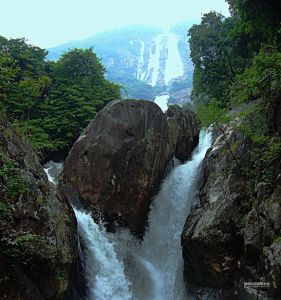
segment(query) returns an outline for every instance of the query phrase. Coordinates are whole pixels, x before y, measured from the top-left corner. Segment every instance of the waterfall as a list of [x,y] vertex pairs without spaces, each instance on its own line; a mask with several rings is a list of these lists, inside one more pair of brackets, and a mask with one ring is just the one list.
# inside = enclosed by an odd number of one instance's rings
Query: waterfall
[[174,34],[169,32],[168,37],[167,45],[168,53],[165,71],[165,78],[166,86],[173,79],[177,77],[182,76],[184,73],[183,63],[179,52],[178,45],[178,37]]
[[137,74],[137,78],[141,80],[144,80],[145,73],[143,72],[144,58],[145,44],[141,39],[140,42],[141,46],[140,50],[138,66]]
[[[162,80],[168,85],[171,80],[184,75],[184,68],[182,59],[180,55],[178,45],[179,38],[176,34],[169,32],[165,32],[167,33],[157,35],[152,41],[151,43],[146,43],[140,39],[140,48],[138,64],[136,77],[141,80],[153,86],[156,86],[158,82]],[[145,50],[148,46],[148,62],[146,67],[144,70],[145,60]],[[164,58],[165,62],[163,71],[162,69],[163,67],[160,62]],[[161,53],[164,49],[167,53],[162,57]]]
[[48,178],[49,182],[54,183],[52,184],[57,185],[58,183],[58,179],[63,167],[63,165],[62,163],[58,163],[51,161],[50,161],[44,165],[44,170]]
[[90,292],[89,297],[90,300],[109,300],[113,299],[120,300],[128,300],[133,298],[129,290],[129,283],[125,277],[123,264],[117,258],[113,243],[108,238],[105,230],[101,224],[96,224],[89,213],[78,210],[74,208],[74,210],[78,225],[78,230],[79,234],[82,239],[85,246],[85,249],[83,253],[84,257],[86,278],[87,284]]
[[97,299],[102,300],[125,300],[129,299],[140,300],[179,300],[187,298],[183,277],[183,267],[180,236],[187,216],[189,212],[194,185],[200,164],[204,157],[207,150],[210,146],[211,140],[210,133],[201,131],[199,145],[194,152],[192,159],[184,164],[178,164],[164,180],[158,194],[152,203],[146,233],[142,242],[133,237],[127,230],[121,230],[116,233],[107,233],[101,224],[96,224],[89,213],[74,209],[78,224],[78,232],[84,243],[83,257],[86,267],[85,273],[89,291],[89,300]]
[[195,151],[191,160],[184,164],[180,164],[171,171],[167,178],[163,182],[160,191],[153,201],[149,215],[149,224],[142,243],[136,243],[132,246],[132,238],[129,233],[124,232],[115,237],[115,243],[122,245],[117,250],[119,256],[126,264],[125,274],[131,283],[131,289],[135,299],[142,300],[179,300],[187,298],[183,277],[183,267],[181,243],[181,234],[185,221],[190,209],[191,199],[199,168],[207,150],[210,146],[211,142],[211,134],[202,131],[200,137],[200,142],[198,147]]
[[[129,290],[129,282],[125,277],[123,263],[117,258],[113,242],[110,241],[102,224],[96,224],[91,216],[91,214],[77,209],[73,207],[74,212],[77,220],[79,236],[82,240],[84,246],[82,250],[79,244],[83,262],[85,269],[85,273],[87,285],[89,291],[88,300],[128,300],[133,299],[130,291]],[[56,163],[51,161],[44,165],[44,170],[50,182],[57,185],[59,176],[62,169],[62,163]]]
[[[165,42],[165,46],[167,50],[166,63],[165,62],[164,77],[164,81],[167,86],[170,84],[172,79],[176,79],[184,74],[184,67],[182,59],[179,51],[178,44],[179,38],[173,33],[169,32],[164,36],[166,37]],[[161,94],[157,96],[156,97],[154,101],[162,110],[164,112],[167,110],[168,106],[169,94]]]
[[147,73],[146,80],[150,85],[155,86],[156,86],[158,78],[159,73],[160,61],[160,55],[163,44],[162,39],[163,39],[162,35],[157,35],[153,40],[153,42],[150,49],[149,60],[147,69]]
[[168,105],[167,104],[169,97],[169,95],[159,95],[161,96],[156,96],[155,100],[154,101],[162,110],[164,112],[168,109]]
[[152,278],[155,282],[155,288],[149,299],[162,300],[167,299],[181,299],[184,294],[184,284],[182,276],[182,265],[181,234],[185,221],[190,209],[192,190],[198,172],[198,168],[205,155],[206,151],[210,146],[210,134],[202,132],[199,146],[194,153],[192,160],[173,169],[169,176],[164,180],[160,192],[153,201],[149,217],[149,227],[145,235],[140,251],[141,259],[153,266],[151,270]]

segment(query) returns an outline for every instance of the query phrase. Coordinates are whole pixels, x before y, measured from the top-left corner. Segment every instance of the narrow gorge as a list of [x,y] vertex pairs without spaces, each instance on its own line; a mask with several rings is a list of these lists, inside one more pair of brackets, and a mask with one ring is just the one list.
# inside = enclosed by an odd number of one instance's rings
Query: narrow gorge
[[[169,94],[161,94],[155,98],[155,103],[144,100],[114,100],[101,110],[73,146],[64,164],[51,162],[44,165],[45,176],[35,154],[28,154],[28,146],[23,143],[5,119],[2,124],[3,138],[1,145],[4,166],[15,160],[15,169],[25,177],[25,172],[31,172],[29,176],[34,177],[26,187],[29,191],[28,195],[18,201],[15,196],[4,193],[6,203],[2,208],[5,218],[4,224],[5,235],[1,245],[5,262],[4,274],[8,275],[1,287],[5,299],[55,299],[59,297],[68,299],[172,299],[185,297],[180,240],[181,231],[190,206],[190,199],[199,166],[210,143],[210,134],[202,133],[199,143],[200,126],[193,112],[175,106],[167,107]],[[166,82],[183,75],[183,64],[178,49],[178,42],[175,35],[159,35],[155,41],[156,53],[151,51],[148,63],[148,74],[138,75],[150,81],[162,72],[160,49],[165,44],[167,63],[163,74]],[[179,66],[171,72],[171,62],[175,57]],[[26,254],[28,262],[34,262],[34,266],[27,267],[23,265]],[[14,221],[19,223],[18,235],[13,232]],[[19,247],[21,252],[14,254],[14,247]],[[138,72],[141,74],[142,67],[140,58]],[[45,221],[42,226],[38,223],[43,217]],[[18,222],[18,213],[23,215]],[[33,200],[35,205],[29,207]],[[167,259],[166,265],[161,263]],[[63,211],[57,208],[63,206]],[[162,250],[161,260],[159,255]],[[47,177],[50,183],[46,183]],[[34,189],[34,195],[30,192]]]
[[[103,24],[105,31],[95,30],[87,39],[81,32],[77,40],[61,39],[46,50],[32,45],[24,38],[6,38],[0,35],[0,300],[268,300],[281,299],[281,40],[281,2],[273,0],[221,0],[217,8],[225,8],[224,15],[213,10],[213,1],[204,1],[210,12],[203,13],[199,3],[182,5],[190,10],[189,21],[179,22],[179,14],[189,12],[171,3],[155,5],[157,14],[153,12],[154,3],[144,4],[145,0],[124,6],[117,1],[98,11],[103,22],[119,21],[121,27]],[[129,25],[122,14],[131,8],[132,21],[150,14],[158,25]],[[79,8],[90,11],[86,22],[99,22],[95,10],[99,6],[88,1],[89,7],[79,4]],[[62,19],[70,16],[64,8],[60,11]],[[81,22],[72,16],[70,21],[78,26]],[[27,11],[18,9],[20,18]],[[46,40],[43,30],[39,35]],[[40,13],[49,11],[47,6]],[[69,27],[67,31],[75,36]]]
[[90,214],[78,208],[74,208],[80,236],[84,245],[83,254],[83,259],[89,294],[89,299],[170,299],[185,299],[186,295],[185,284],[183,278],[183,264],[181,254],[180,238],[184,222],[188,213],[195,188],[199,167],[207,150],[211,144],[211,134],[202,131],[198,148],[195,151],[191,160],[183,164],[174,158],[175,167],[162,183],[160,190],[154,199],[148,218],[148,225],[143,240],[138,240],[130,231],[120,228],[114,233],[107,232],[102,222],[94,221]]
[[183,266],[180,241],[180,237],[185,220],[190,208],[192,198],[200,165],[208,148],[211,144],[211,133],[202,132],[200,137],[199,146],[195,151],[191,160],[183,164],[174,158],[175,166],[168,176],[162,182],[160,190],[153,201],[148,218],[148,225],[143,240],[138,240],[130,231],[121,228],[114,233],[108,233],[102,222],[94,221],[90,214],[80,209],[74,208],[78,224],[79,233],[84,243],[83,257],[88,288],[90,292],[89,299],[138,299],[142,300],[149,299],[186,299],[186,292],[183,276]]

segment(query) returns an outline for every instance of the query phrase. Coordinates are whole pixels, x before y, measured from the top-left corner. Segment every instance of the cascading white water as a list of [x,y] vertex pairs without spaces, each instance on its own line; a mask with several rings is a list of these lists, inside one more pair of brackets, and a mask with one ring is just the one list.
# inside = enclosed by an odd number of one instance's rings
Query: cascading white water
[[[170,31],[166,33],[157,35],[152,41],[152,43],[146,43],[140,39],[140,48],[138,66],[136,74],[137,78],[153,86],[157,85],[159,78],[161,82],[160,74],[163,73],[164,77],[163,79],[167,86],[171,80],[183,75],[184,73],[184,68],[182,59],[179,52],[178,45],[178,36]],[[148,52],[148,62],[146,68],[144,68],[145,63],[145,59],[146,47]],[[160,63],[160,59],[165,59],[165,70],[160,69],[164,67]],[[167,54],[161,57],[161,52],[165,50]]]
[[90,293],[89,300],[95,299],[102,300],[125,300],[129,299],[140,300],[181,300],[187,298],[183,279],[183,264],[181,256],[181,250],[180,237],[185,220],[189,212],[193,188],[200,164],[211,143],[210,134],[202,131],[200,135],[200,143],[191,160],[184,164],[176,166],[163,181],[160,191],[152,203],[147,230],[142,242],[138,241],[127,231],[121,230],[117,233],[107,233],[101,224],[96,224],[90,214],[74,209],[78,224],[79,235],[83,240],[85,248],[83,252],[86,268],[85,272]]
[[55,185],[58,184],[58,178],[60,173],[61,173],[63,166],[63,164],[62,163],[58,163],[51,161],[48,162],[48,163],[44,165],[44,170],[47,175],[49,181]]
[[[84,246],[80,252],[83,256],[82,260],[85,266],[85,270],[86,280],[89,291],[88,300],[128,300],[132,299],[132,295],[129,289],[130,282],[125,278],[123,263],[117,258],[113,243],[109,240],[108,236],[102,224],[96,224],[89,213],[79,210],[73,207],[74,212],[77,220],[79,236],[82,238]],[[51,161],[44,165],[44,170],[50,182],[56,185],[63,166],[62,163],[56,163]]]
[[184,69],[182,60],[179,52],[178,45],[178,38],[175,34],[171,33],[169,33],[167,37],[168,37],[167,42],[168,56],[167,56],[165,72],[165,79],[166,85],[173,79],[177,77],[182,76],[184,73]]
[[[180,238],[184,223],[189,212],[194,185],[200,164],[204,157],[207,150],[210,146],[211,142],[211,137],[209,133],[202,132],[200,138],[200,143],[196,151],[194,152],[193,159],[182,165],[175,167],[163,182],[160,191],[153,201],[149,215],[149,224],[142,244],[136,243],[132,246],[132,237],[127,233],[119,233],[119,236],[114,237],[119,257],[126,262],[126,275],[132,284],[131,288],[135,299],[142,300],[175,300],[186,299],[185,285],[183,279],[183,265],[181,251],[181,243]],[[118,242],[120,245],[118,249]]]
[[155,86],[157,83],[159,73],[160,61],[160,56],[161,50],[163,46],[163,40],[162,42],[163,36],[161,35],[157,35],[153,40],[153,44],[151,48],[150,49],[149,61],[148,66],[148,70],[146,78],[146,80],[150,85]]
[[161,96],[156,96],[155,100],[154,101],[162,110],[164,112],[168,109],[168,105],[167,104],[169,97],[169,95],[159,95]]
[[[164,81],[167,86],[171,83],[171,80],[181,76],[184,74],[184,67],[182,59],[179,52],[178,43],[178,38],[175,33],[168,32],[165,36],[165,46],[167,50],[166,62],[165,66],[164,75]],[[154,101],[154,102],[159,105],[163,112],[167,111],[168,106],[169,94],[162,94],[157,96],[156,97]]]
[[143,81],[144,80],[145,72],[143,72],[144,59],[145,43],[142,41],[140,41],[141,46],[140,51],[138,66],[137,74],[137,78]]
[[132,299],[132,295],[129,289],[129,282],[125,277],[123,264],[117,258],[113,243],[108,239],[106,231],[101,225],[96,224],[90,214],[76,209],[74,208],[75,215],[77,220],[79,234],[85,244],[84,259],[86,269],[85,271],[87,284],[90,292],[89,297],[90,300],[110,300],[114,299],[119,300],[127,300]]

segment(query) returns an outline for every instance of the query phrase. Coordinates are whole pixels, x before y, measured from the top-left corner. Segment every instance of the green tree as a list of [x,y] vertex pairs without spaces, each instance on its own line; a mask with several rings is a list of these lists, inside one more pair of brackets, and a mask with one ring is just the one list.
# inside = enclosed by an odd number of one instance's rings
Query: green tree
[[239,29],[239,19],[233,17],[228,19],[216,12],[211,12],[204,15],[200,25],[195,25],[189,30],[191,54],[191,57],[195,67],[193,85],[193,98],[198,102],[208,102],[213,98],[218,99],[222,102],[226,100],[229,88],[234,81],[236,74],[242,73],[247,65],[247,57],[248,47],[243,42],[246,38]]
[[91,49],[82,50],[75,49],[65,54],[55,63],[49,66],[50,71],[49,75],[52,80],[52,87],[47,100],[43,109],[47,115],[41,123],[46,132],[52,139],[55,149],[62,149],[71,145],[87,125],[94,117],[97,111],[101,109],[110,101],[114,99],[120,98],[120,87],[114,83],[108,82],[105,78],[105,69],[96,55]]
[[[201,24],[193,26],[189,31],[191,50],[191,56],[195,66],[193,81],[194,87],[193,95],[197,108],[197,112],[202,123],[206,126],[212,123],[224,134],[222,124],[232,120],[231,126],[242,132],[250,146],[248,150],[250,156],[253,161],[249,169],[242,172],[254,185],[261,180],[267,182],[274,183],[280,171],[281,143],[281,124],[280,120],[281,102],[281,42],[281,2],[272,0],[227,0],[230,6],[231,16],[227,19],[217,13],[212,12],[203,16]],[[242,170],[237,159],[236,164]],[[228,144],[229,152],[233,151]]]
[[277,39],[278,33],[277,32],[281,25],[281,2],[274,0],[227,0],[230,6],[232,12],[239,14],[243,22],[245,29],[249,32],[255,32],[256,36],[259,36],[259,41],[265,43],[271,42],[275,40],[280,43],[280,39]]
[[24,39],[6,39],[0,36],[0,110],[5,112],[18,130],[32,141],[33,145],[45,154],[69,148],[94,116],[98,110],[102,109],[109,101],[120,97],[120,86],[105,80],[105,69],[96,55],[91,49],[82,50],[76,49],[64,54],[57,62],[45,62],[46,51],[37,47],[27,44]]
[[26,40],[22,38],[16,39],[7,39],[0,36],[0,53],[3,55],[7,55],[11,56],[16,63],[19,68],[19,71],[17,75],[17,80],[23,79],[25,77],[29,77],[38,78],[39,76],[44,74],[44,68],[45,64],[44,59],[47,53],[47,51],[38,47],[28,44]]

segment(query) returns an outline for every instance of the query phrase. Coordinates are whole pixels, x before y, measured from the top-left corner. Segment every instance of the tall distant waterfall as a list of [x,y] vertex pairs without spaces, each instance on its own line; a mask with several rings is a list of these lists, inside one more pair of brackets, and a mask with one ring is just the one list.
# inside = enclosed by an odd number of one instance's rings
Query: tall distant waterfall
[[[193,187],[200,164],[211,142],[210,134],[203,131],[200,136],[200,142],[198,147],[195,151],[192,160],[184,164],[176,166],[163,182],[159,194],[154,198],[149,216],[149,224],[143,242],[137,241],[127,230],[122,230],[117,233],[107,233],[101,224],[96,224],[89,214],[75,209],[75,213],[78,223],[79,234],[85,246],[83,253],[84,258],[86,278],[89,289],[89,300],[95,299],[100,300],[175,300],[187,299],[182,275],[183,271],[183,264],[181,256],[181,250],[180,237],[185,220],[189,212]],[[50,166],[44,170],[49,174]]]
[[173,79],[179,76],[182,76],[184,72],[183,63],[179,52],[178,45],[178,40],[179,38],[174,34],[170,33],[167,37],[167,44],[168,54],[165,69],[165,81],[167,85],[172,79]]
[[[171,80],[183,75],[184,71],[183,62],[179,52],[178,46],[179,38],[176,34],[169,32],[157,35],[152,41],[151,44],[140,40],[140,48],[138,65],[137,74],[137,78],[155,87],[159,82],[164,82],[167,86]],[[148,62],[145,61],[145,55],[148,55]],[[163,61],[165,62],[163,69]]]

